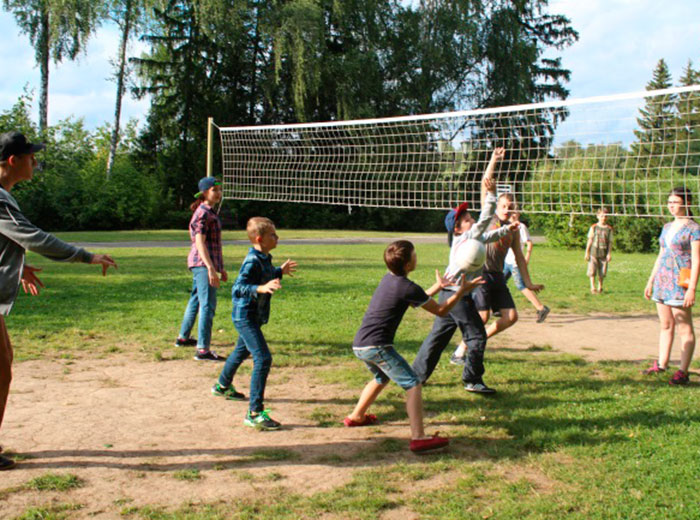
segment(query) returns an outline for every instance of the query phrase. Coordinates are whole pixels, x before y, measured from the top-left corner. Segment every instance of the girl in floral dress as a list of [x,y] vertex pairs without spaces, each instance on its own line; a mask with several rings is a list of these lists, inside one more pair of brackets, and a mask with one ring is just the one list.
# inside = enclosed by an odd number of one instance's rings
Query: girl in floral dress
[[[693,220],[691,211],[692,195],[687,188],[673,188],[668,197],[668,210],[675,219],[664,226],[659,239],[660,251],[644,292],[646,298],[655,301],[660,322],[659,347],[659,358],[644,373],[650,375],[664,372],[668,365],[674,336],[677,331],[681,339],[681,366],[669,382],[674,385],[684,385],[689,383],[688,369],[691,362],[695,345],[695,338],[691,310],[695,300],[695,293],[700,267],[700,225]],[[687,289],[678,284],[681,268],[690,268],[690,276]]]

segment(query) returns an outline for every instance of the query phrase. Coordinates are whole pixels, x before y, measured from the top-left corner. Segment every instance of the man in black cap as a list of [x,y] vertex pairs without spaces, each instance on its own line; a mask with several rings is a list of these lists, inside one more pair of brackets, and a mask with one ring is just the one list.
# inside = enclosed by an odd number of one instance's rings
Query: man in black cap
[[[33,295],[38,295],[39,287],[43,285],[35,273],[41,269],[25,264],[25,254],[27,249],[56,261],[81,262],[102,265],[103,276],[109,266],[117,267],[115,262],[107,255],[95,254],[66,243],[34,226],[22,213],[17,202],[10,193],[13,186],[22,181],[31,180],[37,162],[34,154],[44,148],[44,144],[31,144],[20,132],[8,132],[0,135],[0,426],[3,418],[11,381],[12,347],[3,316],[9,314],[19,291],[20,284],[24,291]],[[10,469],[15,466],[15,461],[0,454],[0,470]]]

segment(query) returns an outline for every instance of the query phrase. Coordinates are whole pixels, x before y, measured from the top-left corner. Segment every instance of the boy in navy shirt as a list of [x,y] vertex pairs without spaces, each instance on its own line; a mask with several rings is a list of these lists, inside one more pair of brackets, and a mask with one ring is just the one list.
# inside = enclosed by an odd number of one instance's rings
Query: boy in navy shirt
[[468,282],[461,276],[459,286],[451,298],[441,304],[436,303],[432,298],[439,290],[455,283],[436,274],[437,282],[426,292],[406,276],[416,268],[417,260],[415,249],[411,242],[402,240],[391,243],[384,252],[384,260],[390,272],[385,275],[374,293],[361,325],[353,341],[353,353],[364,362],[375,377],[365,387],[353,412],[343,420],[347,427],[371,425],[377,421],[377,417],[366,412],[391,379],[407,391],[407,409],[411,431],[410,451],[418,452],[441,448],[449,443],[448,439],[435,434],[431,437],[424,435],[421,384],[413,369],[393,347],[395,333],[409,305],[413,307],[421,307],[434,314],[444,316],[461,297],[481,282],[480,277]]

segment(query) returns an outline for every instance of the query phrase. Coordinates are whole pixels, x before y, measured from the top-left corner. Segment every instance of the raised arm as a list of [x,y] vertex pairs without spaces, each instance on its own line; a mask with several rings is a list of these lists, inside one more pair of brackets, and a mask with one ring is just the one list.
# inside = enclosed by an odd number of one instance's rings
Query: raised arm
[[493,185],[493,190],[495,194],[495,182],[494,177],[496,166],[505,156],[505,148],[499,147],[493,151],[489,162],[482,178],[481,189],[481,200],[482,208],[485,203],[487,194],[490,190],[487,183],[489,180]]

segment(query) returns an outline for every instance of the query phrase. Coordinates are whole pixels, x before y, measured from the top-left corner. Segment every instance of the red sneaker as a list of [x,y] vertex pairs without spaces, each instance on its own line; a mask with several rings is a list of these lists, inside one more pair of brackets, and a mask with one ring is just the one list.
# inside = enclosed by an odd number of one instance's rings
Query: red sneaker
[[377,416],[372,414],[366,414],[362,421],[355,421],[347,417],[342,421],[346,427],[357,427],[371,425],[377,422]]
[[444,437],[439,436],[439,432],[430,437],[426,439],[414,439],[410,441],[409,447],[412,452],[423,452],[438,449],[447,446],[449,443],[449,439]]
[[669,384],[674,385],[685,385],[689,384],[689,377],[688,373],[681,371],[683,370],[678,370],[673,376],[669,383]]

